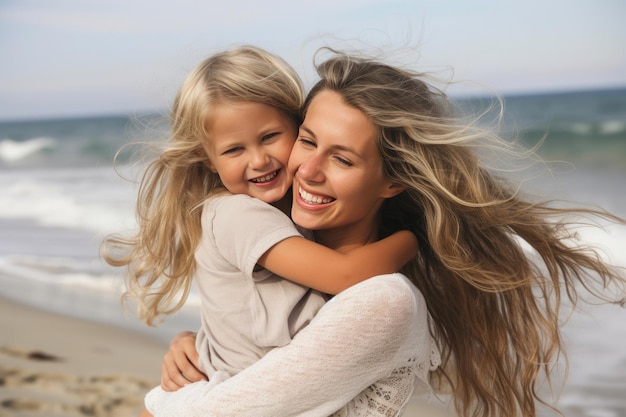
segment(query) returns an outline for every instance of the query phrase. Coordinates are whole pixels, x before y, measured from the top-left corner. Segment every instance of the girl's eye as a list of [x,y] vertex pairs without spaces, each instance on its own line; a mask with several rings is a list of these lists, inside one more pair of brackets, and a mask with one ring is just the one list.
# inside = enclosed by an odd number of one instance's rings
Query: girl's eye
[[224,155],[233,154],[243,149],[242,147],[235,147],[225,150],[222,154]]
[[261,139],[261,141],[266,141],[271,139],[280,134],[278,133],[280,132],[275,132],[264,135]]

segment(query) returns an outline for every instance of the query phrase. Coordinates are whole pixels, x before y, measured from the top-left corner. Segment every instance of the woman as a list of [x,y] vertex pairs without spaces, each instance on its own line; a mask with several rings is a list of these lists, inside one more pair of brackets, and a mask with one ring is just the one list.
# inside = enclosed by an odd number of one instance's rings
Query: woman
[[[563,352],[560,310],[563,296],[575,304],[584,290],[606,301],[600,288],[616,284],[623,304],[625,278],[603,262],[592,248],[576,244],[572,216],[594,217],[621,223],[625,221],[603,211],[578,208],[557,208],[545,202],[525,200],[514,188],[491,172],[477,156],[479,146],[512,153],[512,148],[496,137],[473,126],[455,123],[445,97],[422,81],[424,76],[365,59],[338,54],[317,67],[321,79],[313,88],[305,103],[305,117],[288,167],[295,172],[292,218],[298,225],[315,231],[316,240],[330,247],[347,249],[382,237],[399,228],[410,228],[418,237],[421,253],[401,271],[419,291],[403,291],[397,274],[370,279],[337,295],[288,346],[274,350],[258,362],[206,394],[195,383],[170,395],[168,401],[186,398],[177,415],[327,415],[338,408],[337,415],[400,415],[413,390],[404,385],[387,396],[375,384],[390,387],[405,371],[428,376],[435,387],[447,386],[460,416],[536,416],[536,402],[543,402],[538,393],[538,379],[543,372],[548,379],[551,367]],[[424,324],[422,293],[428,308],[430,330],[442,355],[442,366],[429,374],[423,370],[430,348]],[[367,183],[385,178],[403,191],[376,207],[368,197]],[[379,398],[392,398],[400,407],[363,411],[359,404]],[[349,349],[345,342],[348,337],[360,337]],[[396,296],[400,319],[390,313],[396,306]],[[419,367],[411,367],[411,358],[418,358]],[[340,349],[333,349],[332,340],[340,341]],[[398,294],[388,294],[389,288],[398,288]]]

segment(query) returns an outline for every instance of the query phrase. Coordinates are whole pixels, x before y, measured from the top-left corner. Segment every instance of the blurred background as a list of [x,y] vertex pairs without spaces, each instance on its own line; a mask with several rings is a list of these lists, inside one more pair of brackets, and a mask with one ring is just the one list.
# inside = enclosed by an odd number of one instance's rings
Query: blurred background
[[[184,310],[158,328],[149,329],[121,313],[118,300],[123,274],[106,266],[98,257],[99,245],[105,234],[133,230],[136,184],[122,179],[119,173],[131,177],[137,172],[122,159],[115,172],[112,158],[119,147],[134,140],[162,140],[168,129],[163,119],[185,75],[206,56],[235,44],[253,44],[278,54],[295,67],[308,87],[314,82],[313,55],[321,45],[379,55],[394,63],[434,74],[455,84],[446,91],[462,104],[475,109],[499,94],[505,99],[503,131],[532,145],[546,135],[540,155],[554,162],[551,174],[527,183],[528,188],[548,195],[602,207],[626,217],[626,3],[619,0],[490,1],[468,0],[373,0],[319,1],[237,0],[223,2],[144,0],[2,0],[0,8],[0,295],[54,311],[132,328],[169,338],[177,330],[197,328],[197,297],[193,293]],[[567,416],[617,416],[625,414],[626,314],[612,307],[588,306],[565,326],[571,360],[570,379],[559,402]],[[626,231],[622,228],[608,228],[606,233],[582,231],[584,238],[601,246],[612,261],[626,266]]]

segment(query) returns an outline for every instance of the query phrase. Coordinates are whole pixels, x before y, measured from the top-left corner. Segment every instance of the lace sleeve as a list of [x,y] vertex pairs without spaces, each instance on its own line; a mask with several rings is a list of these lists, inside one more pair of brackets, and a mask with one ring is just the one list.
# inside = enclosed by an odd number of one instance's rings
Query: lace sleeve
[[310,324],[298,334],[289,345],[271,351],[259,361],[230,379],[218,384],[210,382],[192,384],[174,393],[150,392],[145,404],[155,417],[230,416],[330,416],[386,416],[399,415],[406,406],[415,386],[419,362],[429,361],[430,344],[422,342],[430,340],[426,320],[425,306],[419,304],[416,289],[400,273],[372,278],[354,286],[338,295],[324,306]]

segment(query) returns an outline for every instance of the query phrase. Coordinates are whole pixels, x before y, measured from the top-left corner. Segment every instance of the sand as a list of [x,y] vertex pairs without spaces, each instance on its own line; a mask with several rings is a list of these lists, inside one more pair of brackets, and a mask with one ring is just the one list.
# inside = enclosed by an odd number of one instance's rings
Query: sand
[[[167,348],[165,342],[131,330],[91,321],[50,313],[4,298],[0,298],[0,417],[62,417],[86,416],[109,417],[137,416],[143,407],[143,397],[150,388],[158,384],[161,360]],[[441,404],[425,404],[420,398],[413,398],[405,417],[421,416],[447,416]]]
[[5,299],[0,299],[0,408],[0,416],[78,416],[121,417],[138,415],[143,406],[143,397],[149,389],[158,383],[161,359],[166,349],[166,343],[125,329],[45,312]]

